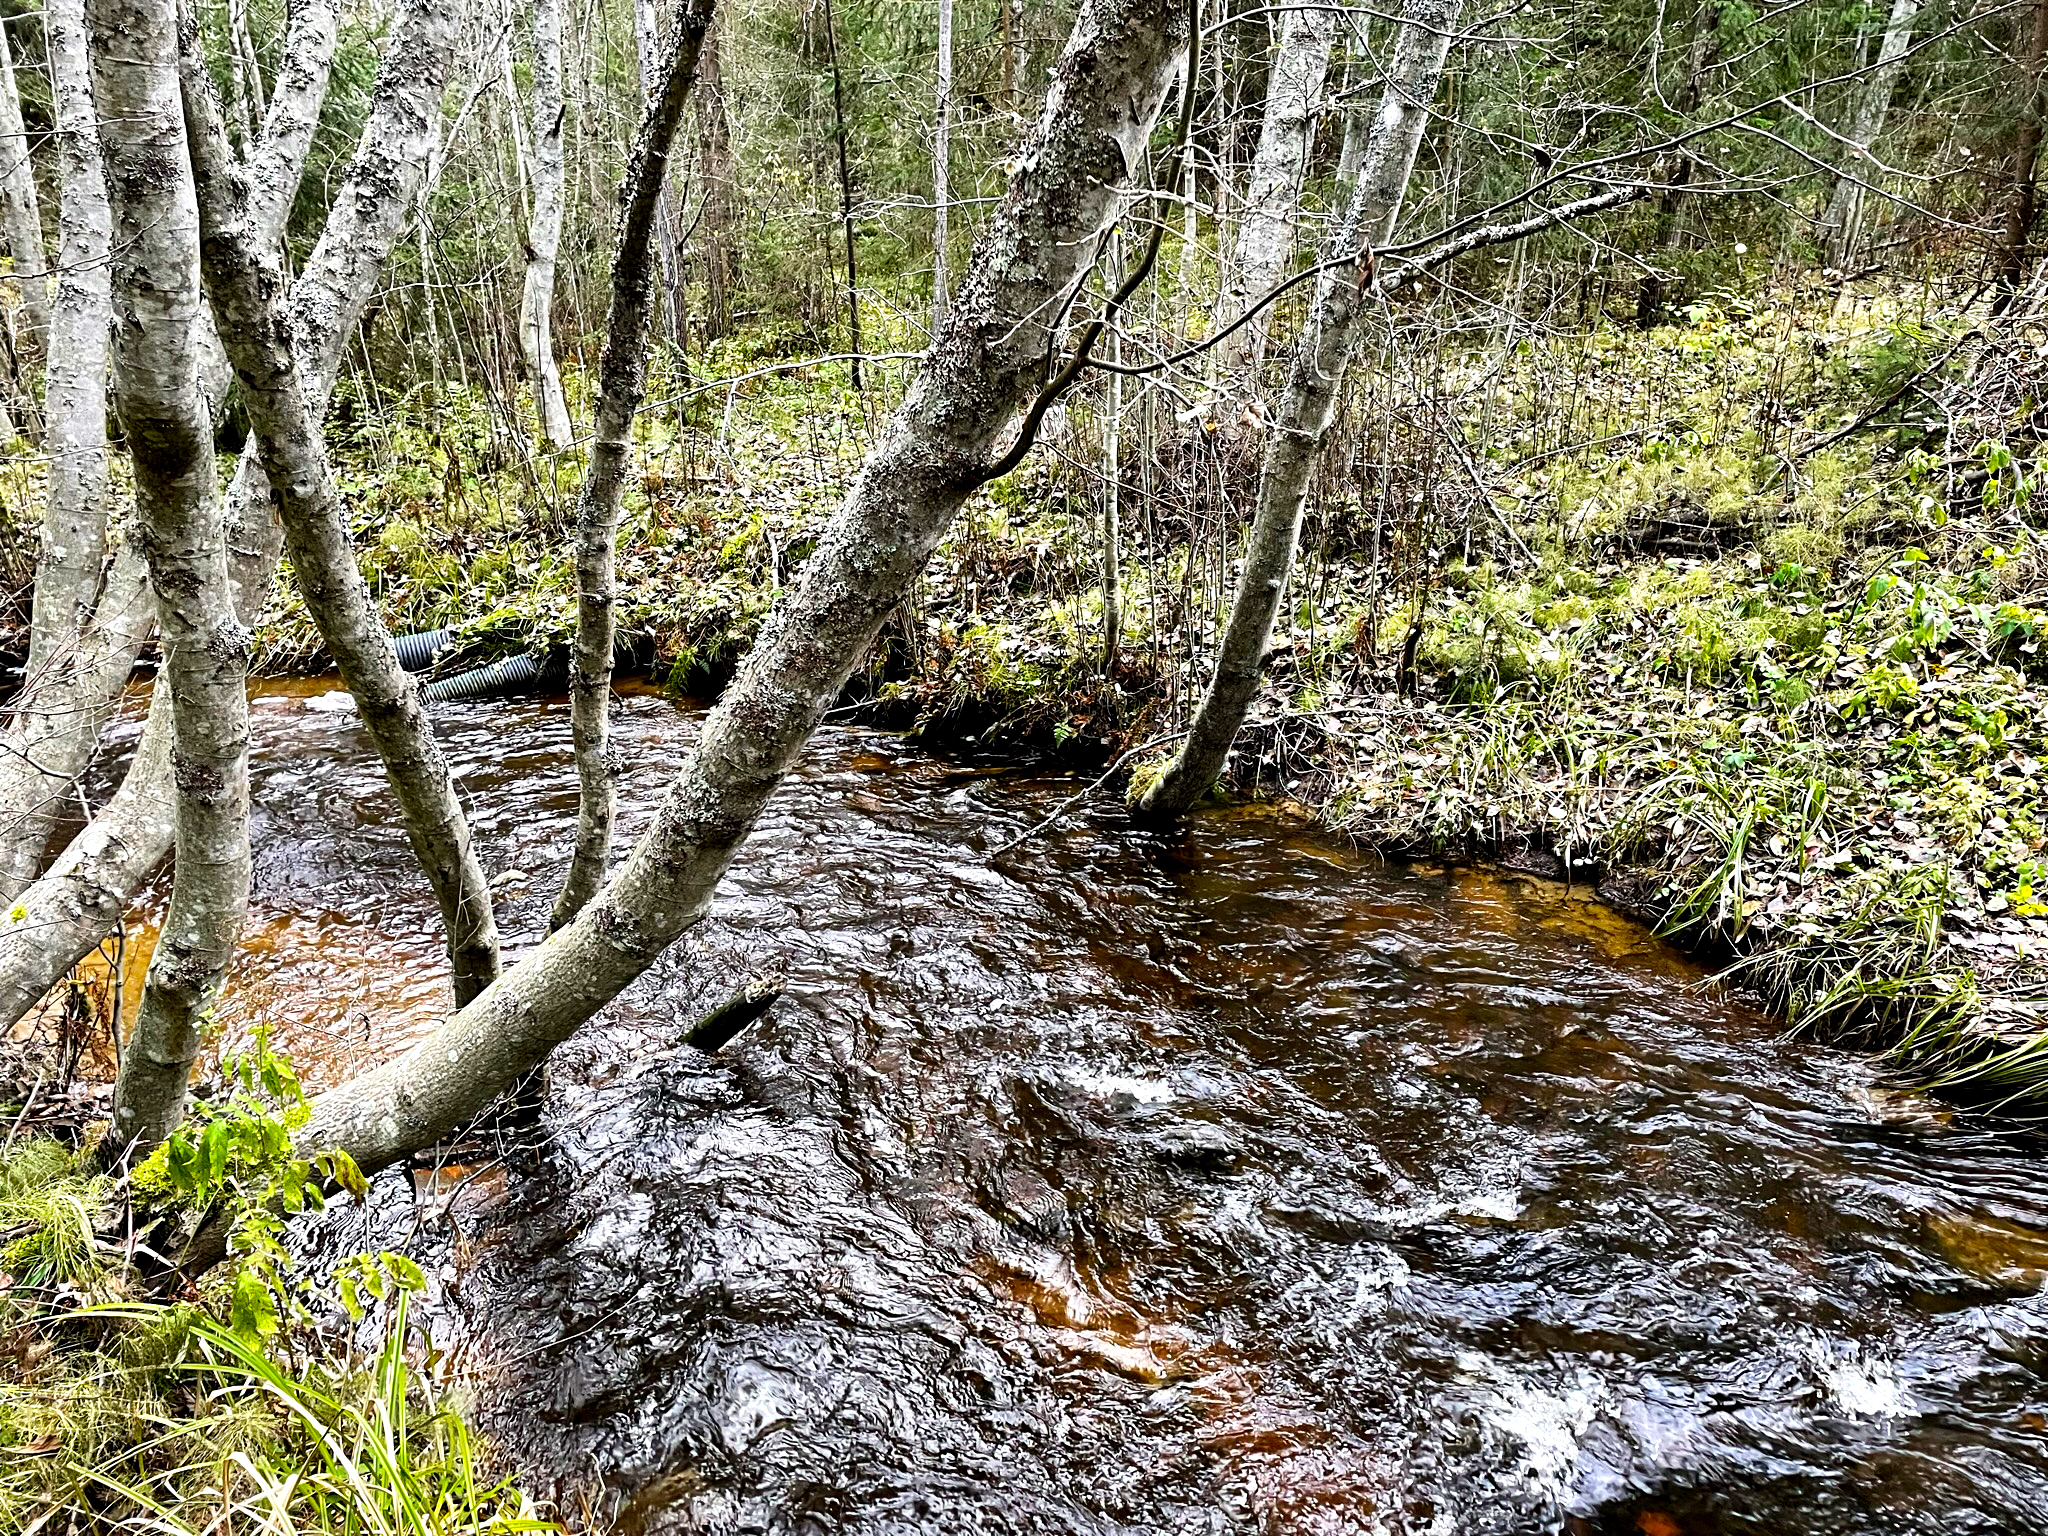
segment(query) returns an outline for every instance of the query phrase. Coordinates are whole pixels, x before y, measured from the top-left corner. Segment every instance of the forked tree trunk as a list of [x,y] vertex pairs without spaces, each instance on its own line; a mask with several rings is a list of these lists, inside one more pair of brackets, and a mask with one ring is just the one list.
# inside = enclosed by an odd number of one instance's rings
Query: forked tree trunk
[[[346,344],[378,282],[433,158],[440,125],[440,102],[460,12],[442,0],[399,0],[361,143],[316,248],[292,288],[289,304],[296,355],[310,410],[324,411]],[[0,921],[0,1020],[17,1021],[116,926],[128,902],[172,847],[169,694],[158,689],[130,771],[110,801]],[[245,624],[254,623],[268,600],[283,540],[254,452],[244,452],[228,494],[230,581],[237,612]]]
[[[108,299],[105,191],[82,42],[69,57],[66,30],[84,27],[78,0],[51,9],[48,24],[63,189],[59,220],[60,264],[48,370],[52,470],[34,607],[35,629],[52,647],[32,657],[0,769],[0,895],[10,902],[34,879],[56,817],[116,706],[134,660],[155,622],[151,604],[132,601],[141,577],[139,550],[124,550],[124,568],[109,574],[106,600],[97,599],[106,532],[104,435]],[[294,8],[275,90],[251,158],[252,198],[265,247],[278,244],[318,118],[336,42],[333,0],[304,0]],[[210,408],[217,416],[228,378],[209,312],[202,312],[199,348]]]
[[1905,54],[1909,47],[1920,0],[1894,0],[1871,70],[1857,82],[1851,112],[1840,132],[1849,143],[1820,225],[1827,265],[1846,272],[1860,244],[1867,183],[1877,167],[1868,152],[1882,132]]
[[636,135],[621,192],[620,215],[615,242],[606,338],[600,359],[596,433],[579,498],[577,541],[578,613],[570,689],[573,743],[580,790],[578,830],[571,865],[552,915],[550,928],[560,928],[579,913],[602,883],[615,815],[614,771],[608,753],[608,716],[615,644],[615,548],[633,421],[645,392],[652,289],[651,239],[667,177],[668,157],[695,75],[699,54],[713,11],[713,0],[682,0],[661,49],[656,84]]
[[615,877],[578,917],[410,1052],[317,1098],[302,1146],[346,1149],[366,1171],[385,1166],[467,1122],[648,967],[706,908],[735,851],[969,494],[1002,459],[1028,406],[1039,394],[1061,314],[1090,269],[1186,53],[1187,0],[1087,0],[1009,191],[988,218],[942,334],[793,587],[784,593],[745,665],[711,713],[648,831]]
[[543,439],[556,452],[568,447],[573,435],[553,348],[551,325],[551,308],[564,207],[564,99],[560,0],[534,0],[532,11],[534,52],[532,103],[533,196],[519,326],[520,343]]
[[[0,20],[0,234],[5,237],[13,263],[12,276],[20,292],[21,311],[29,349],[40,356],[50,321],[50,300],[39,198],[32,164],[31,149],[21,110],[11,45],[4,22]],[[20,382],[25,391],[29,381],[25,369]]]
[[2031,29],[2023,61],[2025,90],[2015,142],[2012,174],[1995,267],[1995,280],[2001,291],[1994,302],[1993,314],[2003,314],[2024,283],[2030,256],[2030,242],[2038,211],[2037,181],[2044,126],[2048,121],[2048,0],[2034,0]]
[[948,277],[950,181],[949,170],[953,80],[953,0],[938,0],[938,14],[933,169],[934,199],[933,236],[932,330],[935,334],[943,322],[949,300]]
[[235,168],[194,31],[187,29],[183,62],[184,96],[201,219],[201,253],[207,284],[256,435],[258,456],[279,511],[296,582],[382,759],[398,800],[412,846],[440,905],[458,1007],[476,996],[499,972],[499,951],[491,895],[444,756],[435,741],[413,678],[403,669],[354,556],[319,421],[311,415],[281,300],[285,284],[281,263],[263,238],[246,180]]
[[181,1121],[203,1014],[234,956],[246,907],[249,877],[246,678],[250,633],[233,612],[210,419],[198,367],[200,285],[197,220],[179,94],[175,0],[87,0],[94,98],[102,120],[107,178],[117,231],[113,275],[117,319],[113,370],[136,483],[138,518],[157,603],[166,679],[173,700],[176,867],[172,895],[117,1078],[108,1153],[117,1158],[149,1151]]
[[[1262,126],[1243,206],[1234,253],[1228,269],[1232,277],[1218,301],[1215,320],[1219,329],[1237,319],[1283,278],[1294,256],[1296,214],[1339,18],[1335,9],[1288,10],[1269,71]],[[1216,365],[1225,384],[1251,387],[1265,352],[1270,307],[1226,337],[1217,348]]]
[[1167,819],[1183,816],[1218,780],[1258,685],[1267,646],[1293,564],[1313,466],[1332,419],[1363,316],[1371,299],[1371,251],[1390,242],[1458,21],[1459,0],[1407,0],[1384,91],[1345,218],[1325,260],[1352,262],[1330,268],[1319,278],[1310,315],[1296,344],[1261,470],[1257,505],[1237,592],[1207,692],[1181,748],[1138,802],[1146,816]]
[[[97,741],[114,701],[90,652],[109,529],[106,410],[111,299],[108,274],[111,224],[87,66],[82,0],[47,0],[45,25],[56,109],[61,188],[58,221],[59,276],[49,325],[45,412],[48,471],[28,660],[17,708],[0,760],[0,899],[8,904],[33,881],[64,802]],[[134,605],[121,633],[148,627],[147,605]],[[132,662],[132,649],[119,664],[123,678]]]

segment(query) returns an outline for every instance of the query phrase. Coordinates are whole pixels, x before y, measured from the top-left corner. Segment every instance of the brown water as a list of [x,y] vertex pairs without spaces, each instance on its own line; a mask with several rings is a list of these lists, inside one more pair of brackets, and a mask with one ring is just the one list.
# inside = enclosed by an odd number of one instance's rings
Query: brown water
[[[986,856],[1072,791],[1066,779],[938,763],[885,736],[833,732],[774,803],[707,923],[553,1064],[539,1168],[392,1176],[326,1242],[410,1246],[433,1261],[436,1326],[478,1365],[484,1422],[541,1485],[584,1486],[631,1531],[722,1533],[1842,1533],[2048,1532],[2048,1191],[2040,1152],[1881,1088],[1868,1064],[1781,1038],[1640,929],[1551,886],[1389,869],[1275,815],[1213,817],[1170,839],[1083,817],[993,863]],[[431,1018],[444,985],[429,905],[356,722],[282,693],[258,704],[256,956],[224,1012],[234,1029],[260,1018],[304,1058],[365,1059]],[[517,942],[538,934],[566,852],[575,799],[559,705],[477,705],[441,716]],[[690,714],[643,695],[620,705],[628,836],[695,728]],[[790,994],[767,1022],[715,1060],[676,1046],[677,1029],[757,970],[786,972]]]

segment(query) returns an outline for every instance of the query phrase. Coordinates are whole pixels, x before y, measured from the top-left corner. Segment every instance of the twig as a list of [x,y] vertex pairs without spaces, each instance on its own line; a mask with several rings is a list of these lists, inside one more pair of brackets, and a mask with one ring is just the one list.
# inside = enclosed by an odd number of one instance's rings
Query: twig
[[1041,821],[990,853],[988,857],[991,862],[1009,852],[1055,823],[1104,784],[1130,757],[1177,740],[1186,735],[1186,731],[1177,731],[1128,748],[1110,763],[1098,778],[1062,803],[1050,814]]

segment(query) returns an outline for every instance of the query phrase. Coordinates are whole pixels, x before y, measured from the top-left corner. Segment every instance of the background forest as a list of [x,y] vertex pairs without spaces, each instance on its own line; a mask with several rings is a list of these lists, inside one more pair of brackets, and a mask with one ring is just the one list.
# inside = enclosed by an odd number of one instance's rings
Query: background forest
[[[104,1345],[22,1355],[41,1396],[0,1399],[18,1459],[0,1471],[0,1510],[39,1530],[89,1483],[105,1519],[174,1521],[241,1432],[219,1427],[189,1465],[144,1431],[196,1412],[166,1362],[193,1363],[257,1444],[218,1505],[324,1531],[379,1479],[418,1509],[363,1530],[521,1529],[531,1502],[479,1472],[461,1418],[428,1410],[402,1345],[419,1265],[383,1252],[297,1279],[285,1218],[461,1132],[702,917],[728,861],[821,719],[888,727],[968,761],[1062,761],[1087,784],[997,856],[1086,811],[1172,826],[1215,797],[1283,801],[1372,848],[1431,864],[1489,862],[1585,885],[1712,959],[1775,1011],[1980,1108],[2031,1117],[2048,1091],[2047,560],[2032,520],[2048,413],[2048,291],[2037,181],[2048,98],[2048,0],[1460,6],[1124,1],[1130,58],[1089,30],[1117,5],[968,0],[547,0],[527,5],[201,3],[178,49],[175,6],[0,0],[1,624],[12,706],[0,966],[15,1119],[0,1161],[0,1308],[23,1341],[54,1333],[46,1291],[122,1308]],[[245,675],[341,674],[385,761],[445,921],[463,1071],[414,1053],[311,1096],[265,1039],[207,1039],[249,899],[248,732]],[[423,706],[515,691],[570,694],[581,795],[575,858],[534,957],[501,972],[491,870]],[[607,734],[614,668],[719,706],[656,825],[607,884],[618,793]],[[186,147],[191,229],[149,204],[100,76],[118,10],[163,39],[161,123]],[[179,260],[190,274],[174,344],[133,297]],[[214,1270],[211,1299],[164,1309],[138,1273]],[[336,1310],[387,1318],[377,1355],[332,1357]],[[106,1239],[113,1208],[144,1210],[153,1259]],[[136,955],[120,922],[140,892],[168,940]],[[733,1032],[773,1004],[765,985],[734,998]],[[208,648],[244,611],[249,655]],[[294,1382],[282,1339],[328,1362]],[[193,789],[201,756],[242,796]],[[1123,180],[1075,169],[1108,144]]]

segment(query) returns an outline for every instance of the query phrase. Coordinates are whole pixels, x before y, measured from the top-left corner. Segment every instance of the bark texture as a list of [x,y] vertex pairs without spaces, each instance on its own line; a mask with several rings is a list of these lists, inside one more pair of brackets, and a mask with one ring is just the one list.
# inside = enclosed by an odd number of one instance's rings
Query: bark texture
[[278,507],[296,582],[372,737],[400,805],[411,844],[440,905],[458,1006],[472,999],[499,974],[499,950],[489,885],[474,847],[445,757],[433,736],[413,678],[402,668],[355,558],[319,421],[309,408],[282,299],[285,279],[274,249],[267,245],[248,183],[234,165],[193,30],[185,36],[184,97],[201,218],[201,256],[207,284],[256,436],[259,461]]
[[1319,277],[1309,319],[1297,341],[1261,468],[1256,510],[1236,594],[1209,685],[1184,744],[1137,803],[1142,814],[1166,820],[1184,815],[1218,780],[1258,685],[1268,642],[1293,564],[1313,466],[1332,419],[1363,316],[1371,301],[1372,251],[1390,240],[1458,21],[1459,0],[1408,0],[1383,94],[1344,219],[1325,259],[1335,263]]
[[1820,227],[1826,261],[1838,270],[1845,270],[1855,257],[1860,242],[1867,185],[1873,164],[1868,152],[1883,130],[1905,53],[1909,47],[1921,0],[1894,0],[1870,72],[1858,80],[1850,114],[1840,133],[1849,141],[1841,174],[1837,175]]
[[554,451],[568,447],[573,435],[553,348],[551,309],[564,206],[564,102],[560,0],[535,0],[532,8],[534,56],[532,102],[533,192],[519,326],[520,345],[543,438]]
[[249,203],[255,238],[262,250],[273,250],[281,242],[324,103],[337,39],[337,7],[334,0],[293,0],[281,58],[259,137],[248,159]]
[[50,301],[39,197],[32,166],[31,148],[21,112],[12,47],[4,23],[0,23],[0,234],[5,236],[13,263],[12,275],[19,288],[23,322],[31,348],[40,354],[50,321]]
[[214,462],[211,419],[198,369],[200,286],[197,220],[179,91],[176,9],[171,0],[87,0],[94,95],[103,123],[104,158],[117,235],[113,273],[117,323],[113,367],[135,476],[139,520],[157,611],[174,719],[172,760],[177,858],[173,891],[133,1031],[122,1053],[107,1147],[113,1156],[147,1152],[181,1121],[204,1012],[234,956],[246,907],[249,877],[246,676],[250,634],[233,611]]
[[678,772],[650,828],[608,886],[567,926],[409,1053],[317,1099],[304,1144],[347,1149],[366,1170],[388,1165],[470,1119],[642,972],[704,912],[736,849],[972,489],[987,476],[1040,392],[1062,313],[1087,276],[1184,58],[1189,38],[1186,0],[1086,0],[1010,189],[986,222],[945,327],[842,505]]
[[615,816],[614,770],[608,754],[608,716],[615,644],[615,557],[617,529],[633,421],[645,392],[652,290],[651,238],[662,206],[670,150],[686,104],[713,9],[713,0],[683,0],[661,46],[657,82],[635,138],[623,183],[604,346],[600,357],[596,431],[579,498],[577,538],[578,624],[573,650],[570,693],[573,739],[580,793],[578,829],[571,865],[552,915],[551,929],[570,922],[595,893],[603,880]]
[[96,654],[105,641],[139,643],[151,617],[130,588],[128,612],[108,611],[96,634],[108,527],[106,412],[111,295],[108,276],[111,224],[86,60],[82,0],[48,0],[45,23],[57,116],[57,152],[61,173],[58,225],[59,275],[49,324],[46,387],[48,478],[40,538],[29,655],[0,767],[0,901],[10,902],[34,880],[64,800],[91,753],[133,659],[132,647],[119,658],[112,689],[104,684],[109,662]]
[[[345,347],[378,281],[426,175],[438,137],[440,100],[460,13],[440,0],[399,0],[362,140],[316,248],[291,289],[290,310],[294,349],[310,410],[324,413]],[[17,1021],[116,926],[130,898],[172,848],[169,694],[157,690],[137,754],[118,792],[0,922],[0,1020]],[[268,599],[283,541],[265,479],[252,451],[243,455],[228,494],[230,584],[243,623],[253,623]],[[118,559],[101,609],[111,602],[124,566]]]
[[[1286,11],[1279,42],[1270,65],[1260,138],[1252,166],[1229,271],[1232,276],[1217,304],[1216,323],[1225,326],[1249,309],[1284,277],[1294,255],[1296,213],[1337,28],[1338,12],[1331,8]],[[1265,354],[1270,307],[1226,337],[1216,349],[1220,378],[1250,384]]]
[[[678,348],[687,346],[687,303],[683,265],[670,198],[665,185],[657,202],[653,240],[660,267],[662,291],[669,318],[669,335]],[[642,109],[660,88],[660,38],[654,0],[634,0],[636,52]],[[700,70],[705,63],[715,63],[709,37],[700,53]]]

